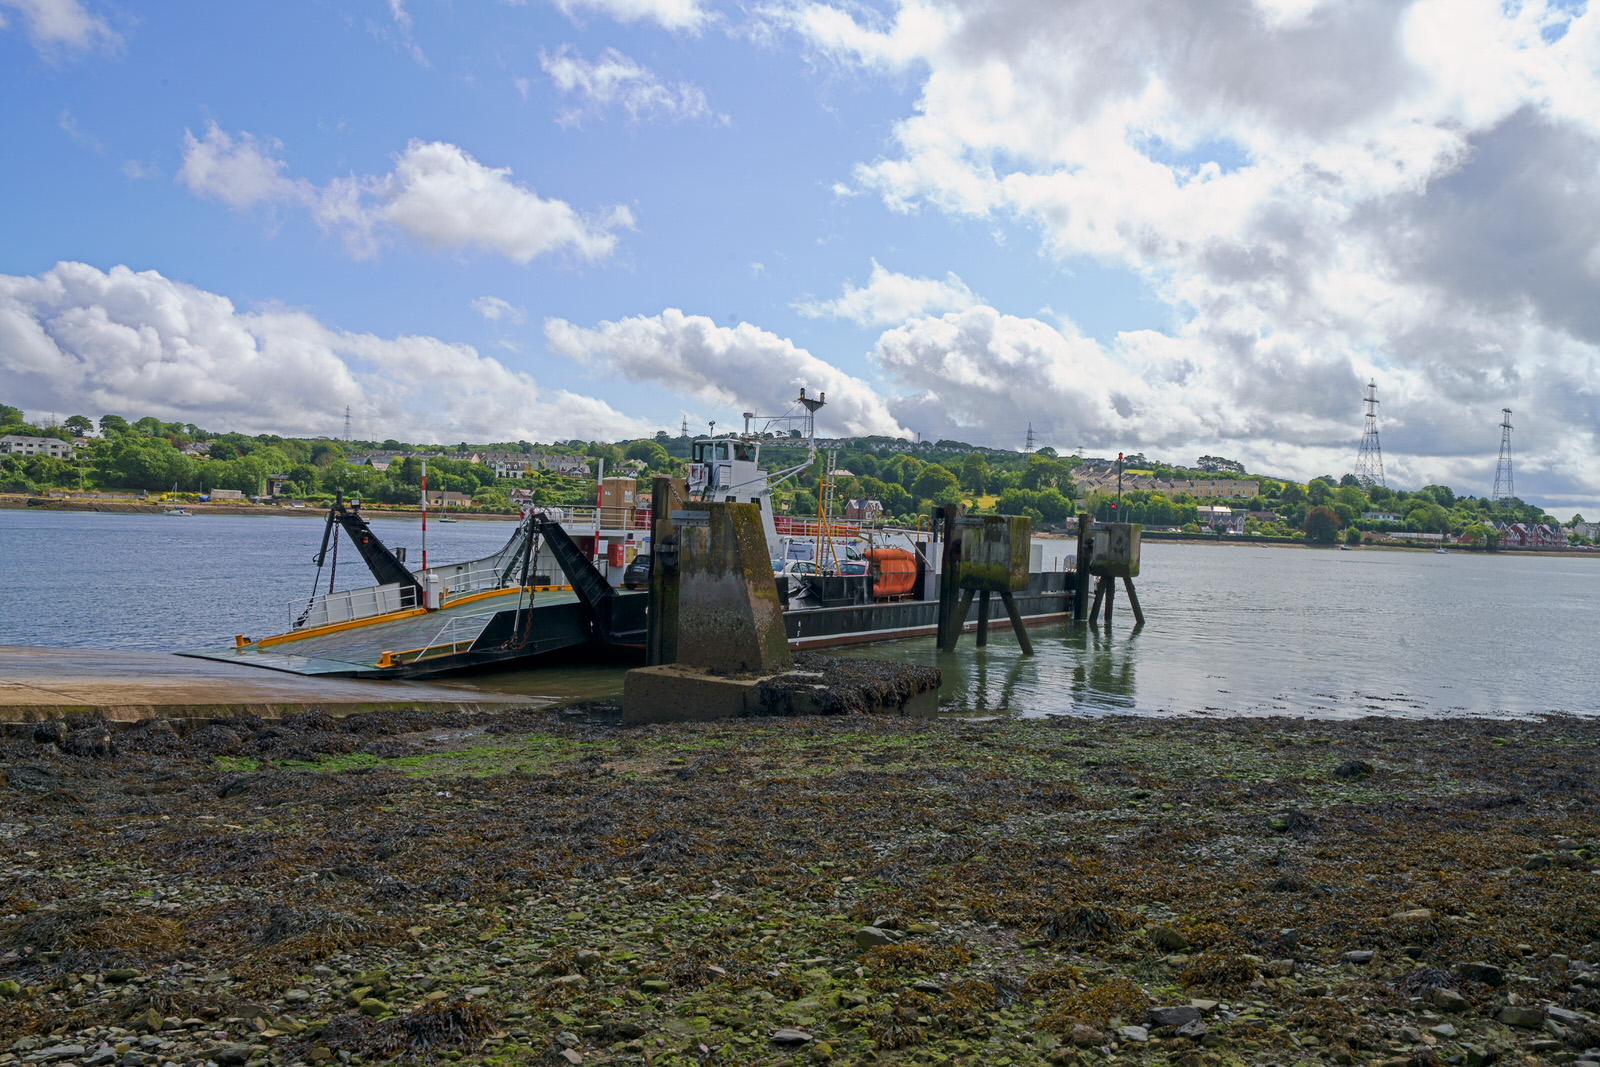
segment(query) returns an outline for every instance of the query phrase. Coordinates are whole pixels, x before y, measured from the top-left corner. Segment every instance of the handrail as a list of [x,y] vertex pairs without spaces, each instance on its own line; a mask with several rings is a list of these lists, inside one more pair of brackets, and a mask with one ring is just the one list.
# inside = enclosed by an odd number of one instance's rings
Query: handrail
[[[455,652],[457,645],[465,643],[469,648],[482,634],[497,613],[493,611],[479,614],[453,616],[448,618],[427,644],[418,649],[412,659],[412,663],[422,659],[441,644],[447,644],[450,652]],[[464,642],[456,637],[455,633],[463,624],[475,620],[482,620],[475,631]],[[448,642],[441,641],[448,631],[452,639]]]

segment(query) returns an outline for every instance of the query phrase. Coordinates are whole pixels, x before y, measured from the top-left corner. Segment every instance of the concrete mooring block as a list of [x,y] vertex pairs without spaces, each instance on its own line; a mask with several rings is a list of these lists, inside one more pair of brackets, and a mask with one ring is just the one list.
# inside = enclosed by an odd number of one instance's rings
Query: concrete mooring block
[[706,512],[705,525],[682,525],[679,529],[679,554],[676,663],[720,673],[778,673],[792,666],[770,557],[757,505],[746,503],[710,502],[693,506]]

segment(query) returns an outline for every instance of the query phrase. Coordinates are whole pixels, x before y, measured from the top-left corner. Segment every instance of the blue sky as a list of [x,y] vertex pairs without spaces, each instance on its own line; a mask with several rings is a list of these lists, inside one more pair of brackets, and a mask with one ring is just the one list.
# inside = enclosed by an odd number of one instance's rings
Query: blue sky
[[340,435],[347,405],[359,434],[425,440],[613,438],[785,410],[800,385],[828,391],[824,431],[946,437],[1019,448],[1028,425],[1058,450],[1139,451],[1181,462],[1221,453],[1259,470],[1303,477],[1351,470],[1361,432],[1363,383],[1376,379],[1390,484],[1490,491],[1503,406],[1513,408],[1519,492],[1563,511],[1600,511],[1595,425],[1600,400],[1600,29],[1584,3],[1333,0],[901,0],[725,4],[707,0],[326,0],[312,3],[135,5],[104,0],[0,0],[0,199],[0,398],[41,418],[112,411],[256,432]]

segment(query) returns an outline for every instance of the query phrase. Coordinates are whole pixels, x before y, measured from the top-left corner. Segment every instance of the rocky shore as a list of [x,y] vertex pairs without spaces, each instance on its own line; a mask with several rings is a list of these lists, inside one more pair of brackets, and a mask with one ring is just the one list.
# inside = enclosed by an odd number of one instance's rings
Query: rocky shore
[[508,1064],[1377,1064],[1600,1063],[1600,823],[1596,823],[1600,721],[968,720],[841,716],[623,728],[605,706],[471,715],[397,713],[110,728],[92,720],[39,724],[0,743],[0,1064]]

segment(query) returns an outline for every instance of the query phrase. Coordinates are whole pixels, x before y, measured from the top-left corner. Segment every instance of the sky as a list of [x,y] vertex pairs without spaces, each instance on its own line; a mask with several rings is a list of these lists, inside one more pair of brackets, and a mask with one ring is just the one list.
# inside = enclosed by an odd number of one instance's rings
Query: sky
[[0,399],[42,421],[110,412],[252,433],[345,436],[419,441],[618,439],[789,412],[800,388],[827,393],[818,433],[916,435],[1020,450],[1031,425],[1037,444],[1093,456],[1135,451],[1181,464],[1220,454],[1257,471],[1300,478],[1353,471],[1362,437],[1366,383],[1375,382],[1386,482],[1397,489],[1436,483],[1487,496],[1494,485],[1504,408],[1512,409],[1515,491],[1560,515],[1600,508],[1600,15],[1580,0],[409,0],[283,0],[267,3],[0,0]]

